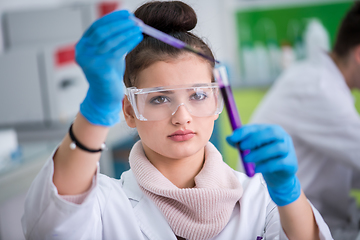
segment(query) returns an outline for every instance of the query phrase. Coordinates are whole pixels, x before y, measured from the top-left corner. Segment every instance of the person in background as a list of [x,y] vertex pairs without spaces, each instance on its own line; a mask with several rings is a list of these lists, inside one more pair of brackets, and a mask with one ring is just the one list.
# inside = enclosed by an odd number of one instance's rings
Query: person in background
[[359,231],[359,221],[360,215],[355,200],[349,196],[352,188],[360,189],[360,117],[354,105],[354,100],[351,93],[351,89],[360,89],[360,2],[356,1],[343,20],[339,29],[333,50],[329,53],[321,52],[317,62],[309,60],[297,63],[283,73],[275,82],[252,115],[250,122],[255,123],[268,123],[281,125],[292,137],[299,163],[299,169],[297,173],[305,193],[309,199],[320,212],[329,226],[334,238],[340,240],[355,239]]
[[[306,198],[295,175],[297,168],[297,161],[291,139],[285,131],[277,126],[259,125],[238,129],[227,139],[231,145],[240,144],[241,148],[253,150],[245,159],[249,162],[256,162],[256,171],[260,173],[251,178],[242,173],[236,172],[223,162],[221,154],[209,141],[215,121],[222,109],[219,87],[214,81],[212,72],[214,61],[204,59],[190,52],[171,47],[149,36],[143,36],[128,11],[122,10],[107,15],[94,23],[85,33],[76,46],[76,60],[82,68],[89,83],[88,93],[80,107],[80,112],[59,147],[49,159],[32,184],[27,196],[22,223],[26,239],[113,239],[136,240],[173,240],[180,239],[197,240],[216,239],[220,240],[239,239],[332,239],[329,229],[318,212]],[[194,10],[183,2],[175,1],[152,1],[143,5],[135,11],[135,15],[147,24],[172,35],[214,59],[212,52],[202,40],[189,31],[195,27],[197,20]],[[129,158],[131,170],[123,173],[120,180],[110,178],[99,173],[99,162],[102,146],[110,127],[118,122],[121,108],[128,126],[137,129],[141,140],[133,146]],[[126,97],[123,98],[123,79],[126,86]]]

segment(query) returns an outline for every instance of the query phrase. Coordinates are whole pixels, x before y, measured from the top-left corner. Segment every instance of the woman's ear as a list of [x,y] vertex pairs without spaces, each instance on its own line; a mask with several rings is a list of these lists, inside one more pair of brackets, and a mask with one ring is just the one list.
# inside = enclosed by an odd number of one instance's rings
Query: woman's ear
[[126,121],[128,126],[132,128],[135,128],[136,126],[135,120],[136,116],[135,115],[132,107],[126,95],[125,96],[122,102],[122,106],[124,117]]

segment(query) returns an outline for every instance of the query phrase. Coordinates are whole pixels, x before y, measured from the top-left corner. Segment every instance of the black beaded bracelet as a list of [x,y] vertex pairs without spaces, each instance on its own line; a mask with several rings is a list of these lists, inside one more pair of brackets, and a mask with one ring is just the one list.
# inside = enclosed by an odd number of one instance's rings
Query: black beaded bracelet
[[90,149],[86,147],[77,140],[72,130],[73,125],[72,123],[69,129],[69,134],[72,141],[72,143],[70,145],[70,149],[74,150],[77,147],[83,150],[91,153],[95,153],[100,152],[106,149],[106,147],[105,143],[102,144],[100,149]]

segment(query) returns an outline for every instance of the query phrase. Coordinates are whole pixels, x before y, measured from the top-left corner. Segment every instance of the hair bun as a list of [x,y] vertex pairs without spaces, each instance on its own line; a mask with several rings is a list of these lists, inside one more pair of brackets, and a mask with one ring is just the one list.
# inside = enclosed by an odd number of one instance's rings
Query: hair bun
[[175,32],[184,32],[192,30],[197,24],[197,19],[195,11],[188,5],[182,2],[178,1],[153,1],[147,3],[143,5],[134,12],[135,16],[140,19],[146,24],[166,33]]

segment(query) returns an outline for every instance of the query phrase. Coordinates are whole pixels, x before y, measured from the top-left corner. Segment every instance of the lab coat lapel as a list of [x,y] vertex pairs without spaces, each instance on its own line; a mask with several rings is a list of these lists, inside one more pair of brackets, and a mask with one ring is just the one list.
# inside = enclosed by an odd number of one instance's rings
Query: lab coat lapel
[[123,184],[123,188],[130,202],[131,202],[140,227],[143,233],[151,240],[165,239],[172,240],[176,240],[176,237],[165,218],[156,205],[143,193],[138,184],[132,171],[130,170],[122,175]]

